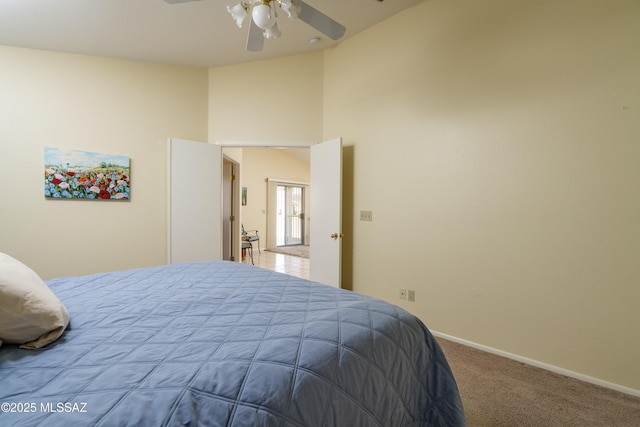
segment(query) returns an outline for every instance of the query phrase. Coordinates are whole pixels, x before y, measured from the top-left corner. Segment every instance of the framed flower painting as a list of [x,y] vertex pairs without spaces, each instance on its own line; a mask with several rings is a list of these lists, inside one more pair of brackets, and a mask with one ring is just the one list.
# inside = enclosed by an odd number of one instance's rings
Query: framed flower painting
[[44,152],[44,194],[46,198],[63,199],[110,200],[130,200],[130,158],[125,156],[105,154],[92,152],[45,147]]

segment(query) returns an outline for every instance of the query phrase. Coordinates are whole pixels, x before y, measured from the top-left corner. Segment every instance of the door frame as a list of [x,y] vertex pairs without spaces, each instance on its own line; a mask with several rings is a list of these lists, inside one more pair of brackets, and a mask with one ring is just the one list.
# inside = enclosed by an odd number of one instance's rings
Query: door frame
[[[239,184],[240,168],[239,163],[223,153],[222,159],[223,161],[223,174],[225,173],[225,165],[229,165],[233,176],[228,179],[226,175],[223,175],[223,187],[230,181],[231,186],[228,199],[223,188],[222,214],[223,228],[222,260],[227,259],[231,261],[240,260],[240,252],[239,237],[241,233],[239,223],[240,215],[240,202],[236,203],[240,198],[240,188]],[[228,234],[226,231],[226,222],[230,220],[230,228]],[[225,218],[226,212],[234,219]],[[227,251],[228,247],[229,258],[225,258]]]
[[[217,141],[213,144],[220,146],[222,151],[224,147],[247,148],[254,147],[277,148],[308,148],[315,147],[311,152],[316,151],[317,153],[326,152],[326,149],[318,149],[317,145],[323,145],[327,147],[337,142],[340,147],[340,164],[338,165],[340,176],[339,180],[340,184],[338,193],[340,202],[338,204],[339,216],[339,221],[335,226],[335,230],[331,230],[331,237],[338,236],[335,247],[337,248],[337,259],[333,261],[333,265],[337,264],[337,269],[335,276],[330,273],[318,275],[322,268],[318,269],[311,269],[311,279],[317,281],[323,282],[336,287],[341,287],[341,267],[342,227],[341,221],[342,213],[342,205],[341,201],[342,187],[342,138],[338,137],[327,141],[319,142],[280,142],[258,141]],[[312,205],[308,215],[314,216],[314,208]],[[313,160],[311,167],[312,175],[311,184],[313,184]],[[309,198],[312,204],[315,195],[311,194]],[[326,265],[330,267],[331,261],[328,260]],[[325,249],[323,245],[322,250],[316,253],[322,253]],[[313,187],[310,186],[312,194],[314,192]],[[237,199],[234,203],[240,203]]]

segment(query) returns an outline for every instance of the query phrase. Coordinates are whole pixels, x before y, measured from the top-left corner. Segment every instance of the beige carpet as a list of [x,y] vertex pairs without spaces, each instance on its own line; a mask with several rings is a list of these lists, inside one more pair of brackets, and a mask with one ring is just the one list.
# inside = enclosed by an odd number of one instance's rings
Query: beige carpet
[[469,427],[520,427],[527,426],[538,427],[553,426],[564,427],[568,426],[585,427],[603,426],[610,427],[640,427],[640,398],[631,396],[587,383],[548,371],[438,338],[440,344],[450,364],[459,387]]
[[305,258],[309,259],[309,245],[294,245],[290,246],[280,246],[273,248],[265,249],[268,251]]

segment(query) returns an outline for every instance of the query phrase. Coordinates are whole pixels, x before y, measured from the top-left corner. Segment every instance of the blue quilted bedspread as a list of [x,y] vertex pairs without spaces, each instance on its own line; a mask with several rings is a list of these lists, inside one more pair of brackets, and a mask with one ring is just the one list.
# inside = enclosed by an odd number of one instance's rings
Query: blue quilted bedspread
[[370,297],[238,263],[207,262],[166,266],[52,280],[47,283],[66,306],[71,316],[70,327],[57,342],[41,350],[24,350],[7,344],[0,349],[0,425],[125,426],[462,426],[466,424],[456,384],[441,349],[421,321],[401,308]]

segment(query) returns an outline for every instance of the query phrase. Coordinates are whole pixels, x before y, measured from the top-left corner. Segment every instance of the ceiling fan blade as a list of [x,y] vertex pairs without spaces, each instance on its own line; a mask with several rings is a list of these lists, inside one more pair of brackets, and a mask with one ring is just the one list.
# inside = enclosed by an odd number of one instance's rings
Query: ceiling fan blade
[[255,52],[263,50],[264,40],[263,30],[256,25],[252,18],[250,21],[251,24],[248,32],[246,50]]
[[326,15],[309,5],[303,1],[300,2],[301,9],[298,18],[324,34],[333,40],[337,40],[343,36],[346,31],[345,27]]

